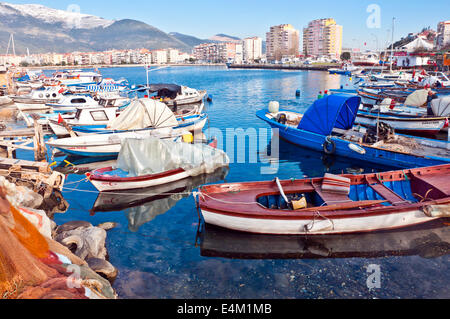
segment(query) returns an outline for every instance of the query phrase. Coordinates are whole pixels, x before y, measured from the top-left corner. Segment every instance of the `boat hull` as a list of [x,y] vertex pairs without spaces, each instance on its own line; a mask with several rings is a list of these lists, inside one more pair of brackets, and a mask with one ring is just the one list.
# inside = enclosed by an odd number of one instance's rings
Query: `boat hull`
[[[331,137],[332,142],[334,142],[336,146],[334,154],[338,156],[342,156],[359,160],[366,161],[391,167],[405,168],[422,167],[445,164],[450,162],[450,158],[445,158],[429,156],[417,156],[412,153],[405,153],[392,151],[354,142],[353,143],[336,137]],[[327,137],[307,131],[290,127],[279,123],[266,117],[267,111],[258,111],[257,116],[268,123],[272,128],[276,130],[275,134],[278,134],[280,138],[299,146],[304,147],[318,151],[323,152]],[[354,151],[349,146],[353,144],[365,151],[361,153]]]
[[201,210],[205,223],[237,231],[251,233],[281,235],[312,235],[339,234],[368,232],[397,229],[426,223],[439,218],[431,218],[427,216],[420,209],[413,209],[403,212],[385,215],[336,219],[323,219],[319,218],[303,219],[290,218],[286,219],[250,218],[233,216],[222,214],[203,208]]
[[376,127],[378,122],[382,122],[387,124],[394,128],[396,132],[401,132],[407,134],[418,134],[435,135],[439,133],[443,129],[446,124],[446,118],[416,118],[412,117],[408,118],[393,117],[384,115],[379,116],[365,112],[360,111],[355,121],[356,124],[360,124],[366,126]]
[[95,171],[91,174],[87,174],[90,181],[99,192],[109,192],[114,191],[138,189],[157,186],[170,183],[184,179],[190,177],[190,172],[182,169],[161,173],[162,174],[144,176],[137,178],[101,178],[101,175],[95,175],[101,172],[106,169]]

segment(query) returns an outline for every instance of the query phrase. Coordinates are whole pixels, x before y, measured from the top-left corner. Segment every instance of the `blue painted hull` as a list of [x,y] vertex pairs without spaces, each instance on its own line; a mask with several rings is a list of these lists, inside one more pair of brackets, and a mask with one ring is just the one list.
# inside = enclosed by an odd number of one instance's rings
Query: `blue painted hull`
[[[432,166],[450,163],[450,158],[426,157],[420,157],[413,154],[406,154],[389,151],[349,142],[336,137],[331,137],[332,141],[336,144],[336,155],[387,166],[401,168],[410,168]],[[257,116],[269,124],[274,129],[278,129],[280,138],[299,146],[323,152],[323,146],[326,140],[327,136],[321,135],[307,131],[287,126],[265,117],[267,110],[257,111]],[[349,148],[349,144],[354,144],[364,149],[367,153],[363,154],[357,153]]]
[[[124,131],[120,130],[112,130],[106,129],[106,125],[93,125],[89,126],[73,126],[72,128],[74,132],[85,134],[108,134],[128,132],[139,132],[143,131],[154,130],[154,128],[149,128],[133,130]],[[201,122],[207,118],[206,114],[198,116],[193,116],[185,117],[183,122],[180,118],[179,125],[172,129],[181,129],[195,125]]]

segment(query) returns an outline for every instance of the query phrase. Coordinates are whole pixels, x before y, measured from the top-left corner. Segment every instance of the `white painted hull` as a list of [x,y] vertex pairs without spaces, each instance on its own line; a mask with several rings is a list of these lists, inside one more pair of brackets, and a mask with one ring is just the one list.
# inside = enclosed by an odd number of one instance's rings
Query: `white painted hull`
[[[441,131],[445,125],[446,121],[445,119],[441,120],[426,120],[418,118],[417,120],[411,120],[405,121],[392,119],[388,119],[380,117],[379,121],[387,124],[394,128],[395,130],[409,132],[420,132],[432,134],[435,134]],[[378,121],[377,118],[367,117],[361,114],[359,114],[354,122],[366,126],[376,126]]]
[[50,110],[50,108],[44,104],[22,103],[20,103],[16,102],[15,104],[18,110],[23,111],[37,111]]
[[132,138],[149,136],[153,136],[165,139],[174,139],[186,132],[177,132],[172,130],[169,132],[161,130],[159,135],[158,132],[132,133],[127,133],[109,134],[88,136],[64,139],[60,139],[46,143],[47,145],[55,148],[65,153],[73,155],[89,157],[94,157],[117,156],[121,149],[121,143],[124,138]]
[[[334,219],[331,221],[327,219],[319,218],[315,220],[310,219],[304,220],[287,220],[248,218],[232,216],[214,213],[202,208],[202,213],[205,223],[237,231],[262,234],[293,235],[316,235],[333,234],[350,233],[367,232],[400,228],[429,222],[438,218],[428,217],[421,211],[416,209],[409,211],[383,215],[353,218]],[[310,231],[304,230],[306,226]]]
[[165,184],[184,179],[190,176],[190,171],[184,171],[179,173],[165,177],[150,180],[134,182],[109,182],[93,180],[90,180],[96,189],[100,192],[116,191],[123,190],[127,190],[144,188],[162,185]]
[[[207,120],[206,117],[205,119],[194,124],[187,126],[181,128],[173,129],[173,132],[177,133],[184,132],[188,131],[189,132],[202,130],[206,124]],[[98,135],[97,133],[93,132],[94,133],[78,132],[74,132],[79,136],[87,136]],[[148,132],[151,131],[156,132],[161,129],[155,129],[151,130],[146,131]],[[162,131],[167,130],[167,128],[161,128]],[[138,132],[136,133],[145,133],[145,129],[144,131]]]
[[171,106],[175,105],[175,103],[178,105],[195,104],[201,102],[203,102],[202,101],[206,95],[206,92],[203,93],[199,95],[201,96],[187,97],[182,97],[178,98],[173,101],[164,102],[168,105]]

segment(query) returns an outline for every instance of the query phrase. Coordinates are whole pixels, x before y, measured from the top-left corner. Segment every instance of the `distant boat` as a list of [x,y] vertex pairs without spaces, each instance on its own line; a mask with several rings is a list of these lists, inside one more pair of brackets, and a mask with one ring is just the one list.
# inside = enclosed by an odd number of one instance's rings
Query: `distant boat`
[[343,68],[332,68],[328,70],[330,74],[337,74],[351,76],[355,74],[358,74],[362,72],[362,69],[357,67],[353,65],[349,65],[345,64],[341,67]]
[[447,182],[450,177],[450,164],[440,166],[362,175],[333,175],[327,174],[322,178],[313,178],[279,181],[236,183],[204,186],[199,189],[198,202],[205,223],[216,226],[242,232],[261,234],[286,235],[317,235],[359,233],[398,229],[426,223],[442,218],[450,217],[450,189]]
[[65,70],[67,71],[57,72],[54,74],[52,79],[59,82],[61,84],[70,87],[70,86],[89,85],[97,85],[101,83],[103,79],[102,74],[95,72],[90,72],[79,70]]
[[27,95],[21,95],[11,96],[17,107],[21,111],[29,111],[44,110],[48,110],[50,107],[45,104],[55,102],[56,103],[64,97],[65,88],[59,87],[47,87],[43,89],[39,89],[31,91],[31,93]]
[[144,91],[150,94],[157,93],[152,98],[159,100],[169,106],[190,104],[202,102],[205,97],[207,93],[205,90],[198,90],[184,86],[173,84],[152,84],[147,86],[141,86],[137,91]]

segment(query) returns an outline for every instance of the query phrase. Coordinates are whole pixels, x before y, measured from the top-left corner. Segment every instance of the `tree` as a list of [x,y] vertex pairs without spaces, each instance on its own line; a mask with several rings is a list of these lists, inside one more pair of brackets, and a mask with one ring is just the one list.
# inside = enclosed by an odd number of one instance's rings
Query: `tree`
[[347,61],[351,59],[351,55],[350,52],[343,52],[341,55],[341,60]]

